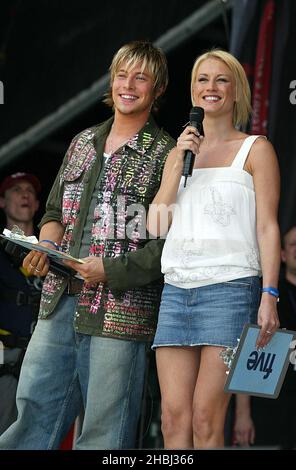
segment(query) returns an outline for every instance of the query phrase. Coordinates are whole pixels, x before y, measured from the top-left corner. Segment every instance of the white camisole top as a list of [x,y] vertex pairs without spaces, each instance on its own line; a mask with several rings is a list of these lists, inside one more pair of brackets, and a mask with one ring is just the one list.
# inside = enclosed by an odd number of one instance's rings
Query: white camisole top
[[246,160],[252,145],[259,136],[247,136],[232,163],[230,167],[201,168],[193,171],[192,177],[188,178],[186,188],[184,188],[184,177],[181,178],[172,223],[165,242],[161,262],[166,283],[183,288],[192,288],[261,274],[260,260],[256,234],[256,206],[254,186],[252,176],[243,169]]

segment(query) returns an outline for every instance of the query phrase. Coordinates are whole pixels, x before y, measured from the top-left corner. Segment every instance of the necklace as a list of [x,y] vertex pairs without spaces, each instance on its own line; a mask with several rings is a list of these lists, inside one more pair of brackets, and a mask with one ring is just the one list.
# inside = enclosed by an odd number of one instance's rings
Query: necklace
[[122,147],[130,140],[130,136],[122,141],[118,141],[116,138],[114,142],[111,135],[111,131],[106,141],[105,149],[107,154],[110,155],[114,154],[114,152],[118,149]]

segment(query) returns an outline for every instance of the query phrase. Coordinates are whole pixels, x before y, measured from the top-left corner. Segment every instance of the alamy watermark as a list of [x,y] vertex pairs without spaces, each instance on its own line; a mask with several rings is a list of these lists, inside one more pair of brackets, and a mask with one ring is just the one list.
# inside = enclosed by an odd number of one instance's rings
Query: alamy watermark
[[108,203],[99,204],[95,212],[95,221],[93,229],[93,234],[97,239],[104,240],[120,240],[128,239],[134,241],[137,239],[151,239],[158,238],[155,232],[159,233],[159,238],[165,238],[168,231],[173,212],[175,214],[179,209],[179,205],[175,204],[168,206],[164,204],[151,204],[149,210],[150,228],[153,227],[152,231],[147,230],[146,222],[147,218],[147,210],[145,206],[140,203],[133,203],[126,206],[125,196],[117,196],[117,200],[115,206]]
[[294,90],[290,93],[289,99],[291,104],[294,105],[296,104],[296,80],[292,80],[290,83],[290,84],[289,88]]
[[0,81],[0,104],[4,104],[4,85],[2,81]]

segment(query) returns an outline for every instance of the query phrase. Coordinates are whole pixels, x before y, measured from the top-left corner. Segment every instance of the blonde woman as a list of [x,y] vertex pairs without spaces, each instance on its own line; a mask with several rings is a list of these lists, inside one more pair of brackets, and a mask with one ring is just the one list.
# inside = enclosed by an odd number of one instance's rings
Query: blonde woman
[[[246,124],[251,110],[249,85],[243,68],[231,54],[220,50],[214,50],[204,54],[197,59],[192,70],[191,93],[193,105],[204,108],[204,137],[200,137],[194,126],[188,126],[179,137],[176,148],[171,151],[166,163],[161,185],[148,214],[148,230],[154,235],[165,236],[164,219],[168,216],[170,226],[162,255],[162,269],[165,279],[157,330],[153,346],[156,350],[157,367],[162,397],[162,431],[166,448],[215,448],[224,446],[223,434],[225,415],[230,396],[223,391],[226,368],[219,354],[226,347],[235,347],[245,323],[257,321],[261,328],[257,343],[260,348],[266,345],[279,325],[276,307],[278,275],[280,260],[280,242],[277,214],[279,194],[279,173],[277,159],[272,145],[263,136],[249,136],[237,128]],[[185,189],[182,171],[185,150],[191,150],[196,156],[193,174]]]

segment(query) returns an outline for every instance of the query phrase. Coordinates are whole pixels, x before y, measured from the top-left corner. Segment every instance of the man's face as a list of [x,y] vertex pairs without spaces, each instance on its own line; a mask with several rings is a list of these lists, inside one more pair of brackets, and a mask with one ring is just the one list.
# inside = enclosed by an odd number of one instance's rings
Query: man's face
[[112,95],[116,111],[125,115],[132,114],[143,114],[141,113],[149,114],[151,108],[155,97],[158,97],[154,90],[153,82],[153,78],[147,70],[142,70],[142,63],[137,64],[134,68],[128,69],[124,62],[116,73],[112,86]]
[[284,239],[284,247],[282,250],[282,260],[286,265],[286,267],[287,271],[292,272],[290,273],[296,274],[296,227],[293,227],[286,235]]
[[20,222],[26,223],[32,220],[39,206],[39,202],[36,197],[36,193],[34,188],[31,183],[25,180],[21,180],[16,182],[14,186],[7,190],[5,192],[4,196],[0,198],[0,206],[4,211],[8,220],[16,224]]

